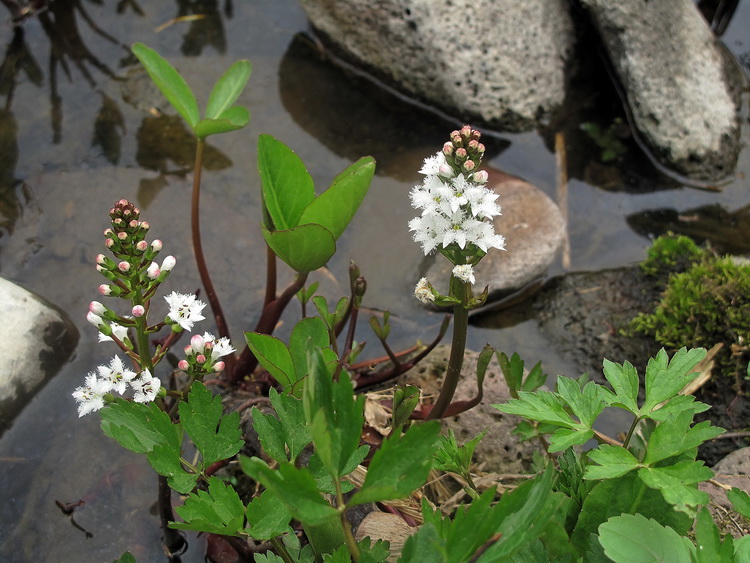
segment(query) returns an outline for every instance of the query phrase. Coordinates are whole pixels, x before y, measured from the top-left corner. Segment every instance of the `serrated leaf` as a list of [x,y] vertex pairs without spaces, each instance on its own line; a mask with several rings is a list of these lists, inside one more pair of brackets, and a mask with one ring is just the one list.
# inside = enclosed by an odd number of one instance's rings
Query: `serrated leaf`
[[695,525],[696,559],[696,563],[732,562],[734,549],[733,541],[731,535],[727,535],[723,543],[718,528],[707,508],[703,507],[698,513]]
[[123,399],[116,399],[114,403],[110,403],[106,408],[101,410],[101,427],[104,434],[116,440],[120,445],[129,450],[140,454],[149,453],[156,446],[160,444],[168,444],[173,448],[179,449],[181,442],[181,434],[178,426],[172,424],[168,414],[161,410],[155,403],[143,404],[127,401]]
[[682,348],[669,360],[663,348],[656,357],[649,360],[646,370],[645,381],[645,399],[638,416],[647,415],[661,403],[675,396],[691,381],[697,377],[698,373],[691,373],[692,369],[702,360],[706,353],[703,348],[689,350]]
[[425,522],[416,533],[412,534],[406,541],[403,547],[399,563],[422,563],[426,561],[442,562],[446,561],[446,540],[441,537],[435,525],[430,522]]
[[192,129],[200,120],[200,114],[197,102],[191,90],[179,72],[165,59],[154,50],[141,43],[135,43],[131,50],[143,65],[154,83],[160,90],[171,104],[185,120]]
[[261,460],[255,457],[251,458],[240,456],[240,464],[243,470],[252,478],[260,482],[285,504],[292,516],[304,524],[317,524],[338,516],[339,512],[323,499],[310,472],[304,468],[297,468],[287,463],[281,463],[275,471],[271,469]]
[[243,526],[245,515],[245,507],[234,489],[226,485],[218,477],[210,477],[208,483],[208,491],[199,490],[189,495],[186,499],[184,505],[174,508],[178,514],[185,522],[170,522],[170,528],[199,531],[223,535],[238,536]]
[[272,405],[279,418],[283,433],[283,439],[289,450],[289,461],[293,462],[301,452],[312,440],[308,429],[305,423],[304,412],[302,401],[290,395],[284,394],[280,395],[276,391],[272,389],[269,394]]
[[599,526],[599,541],[604,548],[605,554],[617,563],[640,563],[644,562],[683,563],[691,563],[691,557],[695,552],[695,548],[688,538],[682,537],[670,528],[661,525],[653,519],[648,519],[639,514],[634,515],[624,514],[612,518]]
[[[333,478],[324,465],[316,452],[310,457],[307,468],[313,476],[320,491],[327,494],[336,494],[336,490]],[[369,451],[369,446],[363,445],[358,448],[347,461],[341,473],[345,476],[355,470],[357,466],[363,462]],[[354,485],[343,477],[340,481],[340,485],[342,492],[347,493],[353,489]]]
[[694,415],[688,410],[683,410],[675,414],[669,416],[654,429],[649,439],[646,454],[643,460],[644,464],[651,465],[657,462],[696,448],[706,441],[714,438],[724,432],[724,430],[713,426],[708,420],[690,427]]
[[262,189],[263,201],[274,224],[264,226],[269,230],[279,231],[291,229],[300,225],[300,218],[304,210],[315,198],[314,183],[301,159],[288,147],[282,142],[267,134],[259,135],[258,146],[258,165],[262,183]]
[[503,412],[510,414],[515,414],[533,420],[541,422],[547,422],[569,428],[574,428],[576,424],[565,410],[560,398],[554,393],[548,391],[526,392],[520,391],[518,399],[511,399],[505,404],[496,404],[491,406]]
[[164,443],[154,447],[152,451],[147,454],[147,459],[155,471],[161,475],[166,476],[170,487],[179,492],[185,494],[193,490],[198,478],[198,474],[193,473],[189,473],[183,468],[179,448],[174,448],[172,445]]
[[440,425],[436,420],[410,427],[406,433],[401,436],[394,435],[384,440],[370,462],[366,479],[360,490],[353,495],[347,506],[403,498],[407,496],[425,482],[431,466],[431,458],[437,447]]
[[477,445],[486,434],[488,430],[486,429],[471,440],[459,447],[456,441],[454,431],[451,429],[448,436],[441,436],[438,450],[434,455],[433,469],[457,473],[461,475],[466,475],[470,471],[472,456]]
[[559,377],[557,384],[557,393],[568,405],[575,416],[579,419],[581,428],[591,429],[596,418],[606,406],[605,397],[606,390],[602,386],[598,385],[593,382],[588,383],[581,389],[577,382],[571,379],[564,377]]
[[589,428],[574,428],[573,429],[563,428],[556,430],[549,438],[550,443],[548,450],[551,453],[559,452],[576,445],[582,445],[593,437],[593,430]]
[[389,549],[390,545],[388,541],[378,540],[373,544],[371,538],[367,537],[357,543],[360,553],[359,563],[381,563],[387,560],[390,553]]
[[601,445],[597,449],[593,450],[588,453],[588,459],[592,462],[599,464],[598,466],[588,465],[585,474],[583,478],[591,480],[602,479],[607,479],[621,476],[636,468],[640,465],[639,461],[624,447],[611,445]]
[[286,461],[290,461],[287,455],[283,428],[281,423],[277,418],[270,414],[263,413],[255,406],[251,412],[253,423],[253,428],[257,433],[264,452],[278,462]]
[[298,224],[306,224],[310,223],[321,225],[331,232],[335,241],[339,238],[348,225],[355,214],[368,191],[375,169],[375,162],[373,158],[368,156],[360,159],[348,167],[335,178],[329,188],[309,203],[302,213]]
[[713,471],[698,461],[686,461],[671,466],[661,467],[649,467],[639,469],[638,474],[641,479],[647,486],[659,490],[668,502],[691,517],[695,516],[696,507],[709,503],[709,495],[703,491],[698,490],[695,484],[713,477]]
[[365,397],[361,395],[355,398],[351,381],[345,372],[341,373],[338,381],[333,381],[331,372],[326,365],[322,351],[318,349],[312,351],[309,360],[309,376],[304,390],[303,401],[305,417],[316,451],[324,465],[334,479],[340,477],[347,462],[358,447],[364,420],[363,413]]
[[178,409],[183,427],[191,438],[203,457],[202,464],[206,467],[217,461],[227,459],[238,453],[244,443],[239,425],[239,412],[234,412],[228,415],[223,415],[223,408],[220,395],[213,396],[201,382],[195,381],[192,386],[186,402],[180,402]]
[[292,358],[286,345],[280,340],[270,335],[251,332],[244,332],[248,346],[258,360],[262,367],[268,371],[282,386],[286,387],[292,385],[294,381],[294,366]]
[[210,95],[205,112],[205,117],[211,119],[219,117],[224,111],[232,106],[244,89],[252,71],[252,66],[250,62],[246,60],[240,60],[233,63],[215,84]]
[[637,405],[639,386],[639,381],[637,371],[628,361],[621,365],[605,359],[603,363],[603,369],[604,375],[607,380],[611,384],[616,397],[611,403],[615,406],[619,406],[629,410],[634,413],[638,413],[638,403]]
[[292,515],[285,505],[270,489],[266,489],[260,496],[255,498],[248,504],[246,512],[247,524],[245,531],[249,533],[253,538],[260,541],[264,541],[280,535],[287,531]]

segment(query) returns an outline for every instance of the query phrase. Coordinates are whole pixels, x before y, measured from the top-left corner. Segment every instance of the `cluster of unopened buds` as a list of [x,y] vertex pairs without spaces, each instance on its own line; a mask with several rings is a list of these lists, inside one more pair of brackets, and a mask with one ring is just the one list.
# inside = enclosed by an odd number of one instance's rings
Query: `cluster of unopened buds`
[[[452,277],[462,283],[475,284],[474,267],[486,254],[490,248],[505,249],[504,237],[494,232],[494,217],[501,214],[501,208],[496,202],[498,195],[486,186],[488,175],[486,171],[479,170],[486,147],[479,141],[481,133],[466,125],[450,134],[450,139],[437,154],[426,159],[419,172],[425,176],[421,184],[414,187],[410,194],[412,206],[421,211],[421,215],[411,220],[409,226],[415,241],[421,244],[425,256],[435,249],[448,258],[453,265]],[[422,277],[415,290],[415,296],[424,303],[450,304],[451,299],[444,300],[426,279]]]
[[185,346],[184,350],[186,357],[178,362],[178,368],[190,376],[199,379],[206,375],[222,371],[226,364],[219,359],[236,351],[227,337],[218,338],[207,332],[202,335],[193,335],[189,345]]

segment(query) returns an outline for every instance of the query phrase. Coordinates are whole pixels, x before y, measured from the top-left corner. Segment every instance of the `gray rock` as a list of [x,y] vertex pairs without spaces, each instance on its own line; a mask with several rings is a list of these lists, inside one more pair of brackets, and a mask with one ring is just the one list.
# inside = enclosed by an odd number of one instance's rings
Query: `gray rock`
[[0,372],[0,431],[2,431],[41,387],[52,377],[71,356],[78,342],[79,334],[75,326],[64,313],[40,297],[0,277],[0,301],[3,305],[3,321],[0,327],[0,355],[4,360],[5,369]]
[[691,0],[582,0],[598,29],[614,69],[625,92],[634,123],[644,141],[662,163],[681,174],[704,179],[718,179],[732,173],[740,149],[739,108],[739,77],[723,54],[717,41]]
[[331,42],[345,58],[365,67],[399,90],[435,106],[509,130],[530,129],[536,120],[562,106],[566,89],[566,67],[572,56],[574,40],[573,26],[567,3],[563,0],[485,0],[436,2],[432,0],[302,0],[301,4],[315,29]]
[[[512,432],[522,418],[501,412],[490,405],[508,402],[510,393],[496,358],[492,358],[485,375],[482,401],[475,407],[454,417],[442,419],[443,427],[446,432],[452,429],[459,444],[465,443],[484,431],[489,430],[475,449],[473,461],[482,471],[504,474],[529,473],[534,451],[541,451],[538,444],[520,441]],[[418,365],[403,376],[406,382],[419,386],[423,394],[437,397],[448,363],[451,346],[441,345],[434,350]],[[461,376],[453,401],[473,399],[477,395],[476,372],[478,352],[466,351]]]
[[[557,205],[540,189],[520,179],[510,177],[492,187],[500,196],[498,202],[502,208],[502,215],[495,218],[495,231],[506,238],[506,252],[492,249],[475,268],[476,288],[481,291],[488,284],[490,292],[488,302],[520,289],[544,275],[555,259],[565,237],[566,227],[564,219]],[[452,266],[442,255],[437,255],[427,269],[426,277],[442,293],[447,292],[450,273]]]

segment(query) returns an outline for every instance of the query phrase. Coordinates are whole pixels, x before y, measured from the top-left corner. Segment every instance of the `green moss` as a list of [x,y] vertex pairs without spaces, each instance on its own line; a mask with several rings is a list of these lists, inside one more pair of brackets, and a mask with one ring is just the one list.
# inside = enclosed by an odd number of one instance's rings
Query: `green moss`
[[[684,346],[709,348],[722,341],[725,346],[717,357],[719,370],[728,375],[744,374],[747,366],[747,351],[739,349],[736,345],[747,343],[750,338],[750,265],[737,264],[731,257],[716,257],[706,250],[702,250],[685,237],[669,237],[672,241],[662,241],[660,237],[655,243],[642,267],[650,275],[667,275],[666,287],[653,313],[639,314],[629,325],[633,331],[652,337],[662,346],[674,349]],[[683,264],[687,264],[685,272],[667,273]],[[738,355],[732,356],[733,345]]]

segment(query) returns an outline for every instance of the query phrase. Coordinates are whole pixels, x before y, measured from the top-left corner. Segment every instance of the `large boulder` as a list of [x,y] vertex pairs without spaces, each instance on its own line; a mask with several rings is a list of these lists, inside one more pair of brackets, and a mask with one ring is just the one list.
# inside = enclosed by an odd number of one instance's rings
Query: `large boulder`
[[68,360],[78,344],[79,334],[75,326],[64,313],[40,297],[0,277],[0,301],[3,305],[3,321],[0,325],[0,355],[3,359],[4,369],[0,371],[0,432],[5,429],[13,418],[31,398]]
[[656,158],[668,167],[681,174],[697,178],[716,180],[730,174],[735,166],[740,147],[739,106],[739,75],[691,0],[581,0],[597,28],[626,97],[635,127]]
[[427,0],[301,0],[301,4],[315,29],[347,59],[365,67],[404,93],[468,119],[475,118],[507,130],[530,129],[535,121],[562,106],[566,91],[566,68],[573,54],[574,28],[566,0],[457,0],[446,2]]

